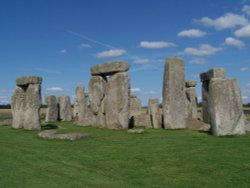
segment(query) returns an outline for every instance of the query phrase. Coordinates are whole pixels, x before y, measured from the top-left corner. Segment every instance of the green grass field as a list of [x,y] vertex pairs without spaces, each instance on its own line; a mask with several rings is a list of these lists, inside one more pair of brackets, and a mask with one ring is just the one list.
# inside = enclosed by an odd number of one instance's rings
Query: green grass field
[[67,141],[51,140],[43,139],[37,136],[38,131],[29,131],[13,129],[8,126],[0,127],[0,188],[8,187],[12,188],[19,187],[29,188],[60,187],[102,187],[100,188],[147,187],[182,187],[216,187],[220,188],[225,187],[250,187],[250,133],[244,136],[228,137],[215,137],[205,133],[185,130],[160,130],[148,129],[142,134],[130,134],[125,131],[109,130],[87,127],[78,127],[69,122],[67,123],[55,123],[65,128],[60,130],[64,132],[83,132],[88,133],[93,137],[75,142]]

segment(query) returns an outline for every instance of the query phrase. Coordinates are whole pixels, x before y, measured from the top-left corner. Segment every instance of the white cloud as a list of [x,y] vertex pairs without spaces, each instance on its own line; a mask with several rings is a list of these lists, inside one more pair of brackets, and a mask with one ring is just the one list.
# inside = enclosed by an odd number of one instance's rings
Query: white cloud
[[82,43],[80,46],[80,48],[92,48],[92,46],[86,43]]
[[209,27],[213,27],[217,30],[227,29],[229,28],[233,28],[237,26],[243,26],[248,24],[248,21],[244,16],[235,14],[233,13],[227,13],[225,15],[215,19],[212,19],[208,17],[204,17],[198,22],[200,22],[204,25]]
[[200,65],[207,64],[207,61],[203,58],[194,58],[190,60],[190,64],[196,64]]
[[237,37],[241,37],[250,38],[250,24],[249,24],[245,26],[240,29],[236,30],[234,33]]
[[67,54],[68,53],[67,49],[62,49],[61,48],[60,53]]
[[206,32],[196,29],[190,29],[188,30],[184,30],[180,32],[179,32],[177,36],[182,37],[198,38],[202,37],[206,35]]
[[230,37],[229,37],[225,39],[225,44],[229,46],[234,46],[239,48],[243,48],[245,45],[243,42],[237,39]]
[[143,92],[143,94],[148,95],[154,95],[158,93],[159,92],[155,91],[151,90],[152,91],[147,91]]
[[248,96],[242,96],[243,101],[244,100],[248,99]]
[[176,45],[174,43],[161,41],[155,41],[151,42],[147,41],[141,41],[138,47],[143,48],[157,49],[162,48],[175,47]]
[[211,55],[217,52],[222,50],[222,48],[220,48],[214,47],[208,44],[203,44],[198,48],[191,48],[189,47],[184,50],[184,53],[190,55],[200,56],[207,55]]
[[133,63],[138,64],[146,64],[150,63],[150,60],[148,59],[137,59],[133,61]]
[[110,50],[98,53],[95,55],[97,58],[101,58],[116,57],[121,56],[127,53],[126,52],[124,49],[112,49]]
[[242,12],[243,12],[248,15],[250,15],[250,6],[248,5],[244,5],[242,8]]
[[46,91],[62,91],[64,90],[60,87],[50,87],[52,88],[47,88]]
[[134,93],[135,92],[139,92],[143,91],[139,88],[131,88],[130,91]]
[[243,71],[248,71],[249,68],[247,67],[242,67],[241,66],[240,71],[245,72]]

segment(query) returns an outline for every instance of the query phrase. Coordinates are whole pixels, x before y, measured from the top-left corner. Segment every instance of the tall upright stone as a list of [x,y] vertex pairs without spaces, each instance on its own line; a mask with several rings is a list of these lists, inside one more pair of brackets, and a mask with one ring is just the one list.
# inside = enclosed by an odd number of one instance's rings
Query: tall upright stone
[[84,91],[84,87],[83,85],[79,85],[76,87],[75,94],[76,98],[75,99],[74,108],[75,118],[78,122],[79,121],[84,118],[84,114],[86,111],[87,106],[86,99]]
[[245,120],[243,110],[242,100],[240,88],[236,80],[234,79],[225,79],[225,69],[219,68],[221,69],[213,69],[200,75],[201,80],[203,84],[203,92],[207,92],[202,96],[205,96],[203,109],[207,108],[206,114],[202,117],[206,120],[209,120],[211,127],[211,131],[213,135],[221,136],[230,135],[240,135],[245,134],[246,130],[245,129]]
[[104,102],[107,84],[105,77],[101,76],[92,76],[90,81],[89,84],[89,96],[90,108],[93,114],[92,123],[93,126],[98,127],[105,127],[106,124],[105,119]]
[[164,78],[163,83],[163,110],[164,128],[167,129],[178,129],[185,128],[185,99],[186,101],[185,94],[185,66],[183,60],[182,60],[175,57],[167,59],[165,66]]
[[16,83],[17,87],[12,97],[11,107],[12,109],[12,114],[13,118],[12,125],[13,128],[23,128],[29,130],[41,129],[40,121],[40,117],[41,97],[41,90],[42,78],[40,77],[35,77],[31,76],[29,77],[21,77],[16,80]]
[[198,119],[198,115],[197,102],[196,85],[198,83],[194,80],[189,80],[187,81],[186,82],[186,118]]
[[159,104],[158,99],[149,99],[148,104],[148,113],[150,117],[151,123],[153,128],[162,128],[161,119],[160,113],[159,110]]
[[209,103],[209,82],[212,78],[216,79],[217,78],[225,78],[225,69],[223,68],[218,68],[216,69],[212,69],[207,72],[202,73],[201,72],[200,77],[202,84],[202,118],[205,123],[210,124],[210,115],[208,103]]
[[45,101],[47,105],[46,112],[45,122],[53,122],[58,121],[58,105],[56,96],[53,95],[49,95],[45,97]]
[[130,117],[134,116],[135,115],[140,114],[141,110],[141,101],[138,97],[137,99],[137,96],[133,94],[133,95],[130,96]]
[[69,96],[60,96],[58,97],[59,111],[59,120],[64,121],[71,121],[72,119],[72,110],[70,98]]
[[129,125],[129,121],[130,89],[130,80],[127,72],[120,72],[122,73],[117,73],[110,76],[107,85],[107,92],[105,100],[105,104],[106,124],[107,128],[114,129],[120,128],[123,129],[127,129]]

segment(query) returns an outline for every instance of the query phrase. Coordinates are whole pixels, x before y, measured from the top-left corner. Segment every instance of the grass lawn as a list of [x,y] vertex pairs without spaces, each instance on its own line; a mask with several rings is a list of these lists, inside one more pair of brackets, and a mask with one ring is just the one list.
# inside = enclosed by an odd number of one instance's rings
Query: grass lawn
[[68,141],[50,140],[39,138],[36,131],[29,131],[13,129],[8,126],[0,127],[0,188],[8,187],[12,188],[19,187],[29,188],[60,187],[100,187],[107,188],[162,187],[207,187],[211,188],[218,187],[250,187],[250,132],[246,136],[230,137],[216,137],[203,133],[185,130],[160,130],[148,129],[142,134],[130,134],[125,131],[117,131],[107,130],[89,127],[78,127],[69,122],[55,124],[64,127],[61,131],[66,132],[82,132],[89,133],[93,137],[87,139],[74,142]]

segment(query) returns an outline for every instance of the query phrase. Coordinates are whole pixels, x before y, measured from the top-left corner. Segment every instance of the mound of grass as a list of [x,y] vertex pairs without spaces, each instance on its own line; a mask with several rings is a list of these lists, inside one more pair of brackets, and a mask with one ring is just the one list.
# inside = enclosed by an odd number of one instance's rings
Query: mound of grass
[[[87,127],[78,127],[69,122],[64,123],[56,123],[55,125],[65,128],[60,130],[62,132],[80,132],[89,133],[92,137],[87,139],[74,142],[57,140],[49,140],[41,138],[37,136],[38,131],[29,131],[13,129],[5,126],[0,128],[0,187],[26,187],[38,188],[51,187],[101,187],[105,188],[142,187],[210,187],[250,187],[250,133],[244,136],[226,137],[216,137],[203,133],[185,130],[160,130],[148,129],[142,134],[130,134],[125,131],[109,130]],[[53,127],[53,125],[45,127],[48,128]]]

